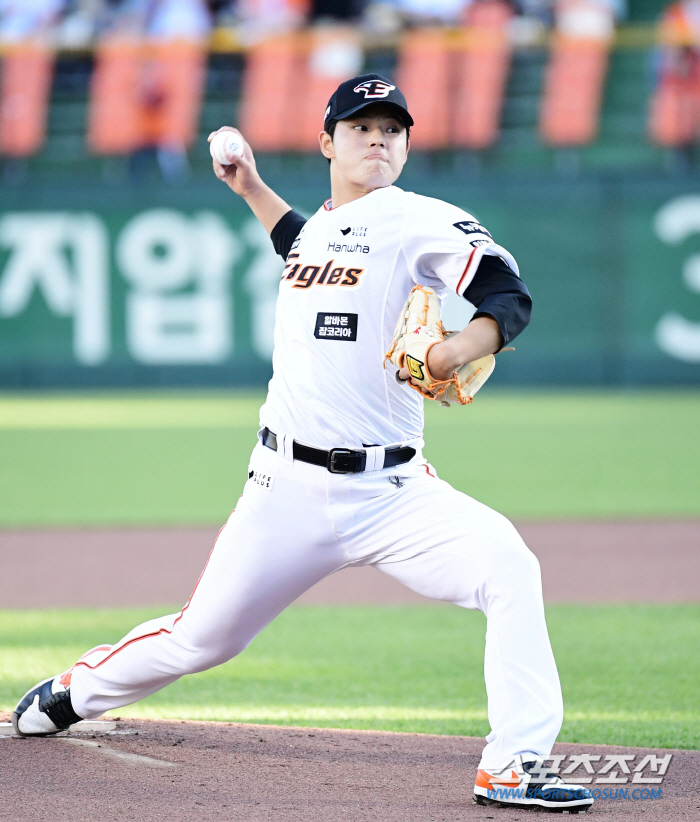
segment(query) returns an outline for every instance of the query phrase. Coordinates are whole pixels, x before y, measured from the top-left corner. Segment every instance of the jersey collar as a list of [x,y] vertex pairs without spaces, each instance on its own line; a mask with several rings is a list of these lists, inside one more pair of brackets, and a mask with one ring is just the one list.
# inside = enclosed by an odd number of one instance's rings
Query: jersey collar
[[[387,186],[376,189],[368,193],[365,197],[369,196],[378,192],[393,190],[397,190],[397,188],[394,184],[390,186]],[[333,211],[332,199],[328,198],[323,204],[323,209],[327,212]],[[363,197],[358,199],[364,199]]]

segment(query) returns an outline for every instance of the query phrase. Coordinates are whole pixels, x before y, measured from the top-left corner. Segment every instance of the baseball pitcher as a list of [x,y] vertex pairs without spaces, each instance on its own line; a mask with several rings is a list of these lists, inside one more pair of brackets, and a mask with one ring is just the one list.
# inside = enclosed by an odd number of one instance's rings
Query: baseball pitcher
[[[138,626],[115,645],[91,649],[68,671],[39,683],[22,698],[13,715],[14,728],[22,735],[57,733],[75,722],[138,701],[183,676],[220,664],[240,653],[283,609],[323,577],[345,567],[371,565],[423,595],[481,611],[488,617],[484,665],[490,727],[473,790],[476,802],[574,812],[586,811],[594,801],[586,787],[568,784],[543,766],[561,727],[563,709],[560,685],[546,627],[539,565],[509,520],[441,480],[422,454],[424,400],[456,405],[449,413],[461,413],[494,368],[494,355],[527,326],[532,303],[513,256],[474,217],[449,203],[407,192],[395,185],[407,160],[412,119],[402,92],[386,78],[372,73],[342,82],[328,103],[319,139],[321,153],[329,160],[331,197],[306,221],[260,179],[251,148],[237,131],[229,155],[220,139],[213,172],[251,207],[284,261],[277,306],[272,376],[242,498],[221,532],[190,599],[180,612]],[[467,328],[451,335],[442,326],[439,307],[450,290],[478,308]]]

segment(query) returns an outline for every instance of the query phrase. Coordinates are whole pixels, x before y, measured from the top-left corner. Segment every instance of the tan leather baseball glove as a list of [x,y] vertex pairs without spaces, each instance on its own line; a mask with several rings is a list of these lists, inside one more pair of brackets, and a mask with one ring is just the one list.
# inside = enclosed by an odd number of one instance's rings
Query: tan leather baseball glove
[[[448,407],[452,401],[464,405],[472,402],[473,397],[490,376],[495,366],[495,356],[489,355],[465,364],[455,371],[449,380],[434,380],[427,367],[427,355],[432,346],[443,341],[454,332],[445,332],[440,317],[440,303],[435,290],[418,284],[411,291],[398,319],[391,347],[385,356],[385,365],[387,359],[400,369],[405,366],[411,375],[408,385],[428,399],[435,400]],[[400,378],[398,370],[395,375],[400,383],[407,382]]]

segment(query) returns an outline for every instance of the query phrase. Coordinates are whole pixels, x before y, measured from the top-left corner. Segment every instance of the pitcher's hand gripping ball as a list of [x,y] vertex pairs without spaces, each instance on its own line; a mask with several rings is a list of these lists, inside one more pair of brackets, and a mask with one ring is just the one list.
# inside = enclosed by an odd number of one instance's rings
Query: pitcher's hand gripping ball
[[[464,405],[472,402],[473,397],[490,376],[495,366],[495,356],[488,355],[459,367],[448,380],[434,380],[427,367],[427,355],[432,346],[445,340],[452,332],[445,332],[440,317],[440,304],[435,290],[417,284],[411,291],[398,319],[391,348],[384,356],[400,369],[405,366],[411,375],[408,385],[428,399],[440,401],[445,407],[454,402]],[[399,382],[404,383],[397,370],[396,377]]]
[[242,156],[244,149],[244,143],[242,138],[234,132],[228,131],[223,131],[216,134],[212,139],[210,143],[210,153],[213,158],[222,165],[230,165],[235,156]]

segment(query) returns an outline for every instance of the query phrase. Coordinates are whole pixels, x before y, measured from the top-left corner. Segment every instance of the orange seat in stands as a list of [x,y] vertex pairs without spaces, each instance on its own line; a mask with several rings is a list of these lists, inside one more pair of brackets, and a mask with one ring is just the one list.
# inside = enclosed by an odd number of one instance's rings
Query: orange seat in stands
[[661,146],[683,146],[695,142],[700,134],[700,56],[694,22],[688,19],[686,8],[683,3],[675,3],[666,10],[660,23],[659,32],[661,44],[666,47],[658,84],[652,95],[648,128],[652,140]]
[[145,98],[143,108],[144,128],[147,144],[176,148],[189,146],[196,140],[205,79],[207,51],[200,43],[184,40],[175,40],[171,42],[155,43],[148,45],[144,62]]
[[141,47],[140,43],[120,40],[107,40],[97,45],[95,56],[95,65],[91,80],[90,101],[88,121],[88,143],[90,150],[97,154],[128,154],[140,146],[142,137],[139,97],[140,93]]
[[52,50],[31,42],[24,42],[5,47],[2,61],[0,83],[0,154],[13,157],[25,157],[36,153],[45,141],[48,104],[52,82],[54,58]]
[[98,154],[126,154],[144,146],[155,145],[176,148],[190,146],[196,137],[205,73],[206,50],[201,44],[184,40],[156,43],[143,43],[121,40],[105,41],[98,46],[92,82],[88,131],[88,142],[91,150]]
[[[553,34],[549,62],[546,70],[540,120],[540,134],[545,142],[553,146],[578,146],[588,144],[594,140],[598,132],[602,99],[612,35],[612,28],[608,37],[603,30],[589,34],[558,30]],[[559,3],[559,8],[567,12],[567,6],[575,12],[585,14],[586,4],[574,1],[567,3]]]
[[649,134],[654,142],[662,146],[676,147],[692,144],[700,135],[700,59],[694,56],[692,63],[689,59],[688,75],[673,74],[663,77],[654,92],[651,101],[649,123]]
[[450,142],[450,107],[451,45],[449,32],[443,29],[426,28],[411,31],[404,35],[400,43],[397,73],[397,84],[406,97],[415,125],[411,132],[411,144],[413,148],[427,150],[446,148]]
[[498,136],[501,112],[510,64],[511,49],[506,28],[513,15],[512,6],[500,0],[477,0],[468,10],[467,25],[462,31],[455,52],[455,75],[458,82],[455,92],[453,141],[456,146],[477,149],[485,148],[494,143]]
[[254,149],[260,151],[280,151],[297,149],[301,131],[300,101],[304,99],[307,92],[305,64],[307,49],[307,35],[301,31],[270,38],[251,48],[247,57],[238,122],[241,131]]

